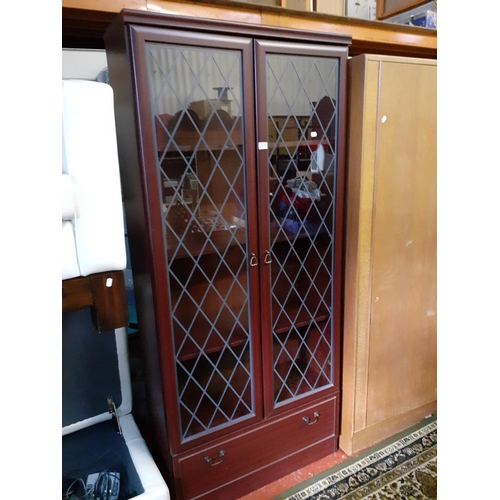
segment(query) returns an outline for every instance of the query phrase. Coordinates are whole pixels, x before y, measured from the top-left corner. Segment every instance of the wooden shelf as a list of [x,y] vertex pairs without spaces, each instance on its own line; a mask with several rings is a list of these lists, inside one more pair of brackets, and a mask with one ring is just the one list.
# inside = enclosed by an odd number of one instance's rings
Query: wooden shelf
[[[218,373],[214,374],[203,365],[203,360],[199,363],[193,359],[185,362],[187,371],[194,369],[194,375],[199,385],[197,389],[189,391],[183,391],[187,384],[194,384],[183,371],[179,372],[180,382],[180,392],[183,393],[182,401],[208,429],[204,429],[195,417],[192,422],[187,437],[208,432],[230,422],[219,410],[224,412],[231,422],[252,413],[247,409],[252,407],[251,397],[252,383],[248,383],[249,376],[247,371],[241,367],[236,368],[236,362],[232,356],[227,358],[225,363],[222,359],[218,364]],[[191,413],[186,410],[183,405],[180,405],[181,426],[184,430],[191,420]],[[246,366],[247,370],[251,371],[249,351],[242,361]],[[241,395],[248,408],[241,402],[235,392]],[[215,403],[220,409],[216,410]]]
[[[300,359],[297,364],[306,371],[304,375],[296,366],[291,367],[292,363],[291,361],[279,364],[276,368],[275,381],[275,397],[280,394],[277,402],[279,403],[311,391],[309,384],[317,389],[328,384],[329,382],[326,376],[318,370],[311,367],[305,370],[306,362]],[[285,379],[286,386],[283,387],[282,379]]]
[[300,140],[288,141],[278,140],[274,142],[268,144],[270,150],[271,149],[277,146],[278,148],[287,146],[287,148],[291,147],[304,146],[318,146],[320,143],[324,145],[328,145],[328,141],[321,141],[317,139],[311,139],[305,140]]
[[[214,330],[210,334],[210,338],[203,349],[201,349],[206,340],[207,330],[205,321],[198,321],[190,328],[190,335],[194,340],[187,339],[177,357],[179,361],[187,361],[199,357],[201,353],[210,354],[216,353],[222,351],[227,345],[232,348],[236,348],[245,344],[248,340],[248,333],[239,327],[236,327],[232,333],[230,340],[225,343]],[[225,332],[230,332],[235,323],[229,317],[222,322],[217,322],[217,329],[220,333]],[[183,336],[185,335],[180,326],[178,329],[178,335]],[[181,343],[183,339],[176,339],[176,345]]]
[[[206,131],[203,135],[203,141],[196,147],[200,139],[200,134],[195,131],[183,131],[177,132],[167,151],[172,152],[193,152],[195,148],[197,152],[206,151],[234,150],[243,146],[243,141],[241,128],[233,132],[229,140],[228,135],[225,131]],[[169,142],[165,134],[158,138],[158,150],[161,154],[165,151],[166,147]]]
[[[181,423],[183,430],[191,421],[190,429],[186,436],[188,438],[192,436],[200,437],[199,436],[212,431],[222,426],[230,423],[233,424],[241,418],[251,416],[251,412],[241,403],[231,390],[227,390],[225,398],[225,404],[223,408],[229,414],[230,420],[229,422],[220,411],[215,412],[214,406],[206,397],[199,406],[195,414],[206,426],[209,424],[208,416],[214,416],[209,428],[205,430],[195,417],[191,422],[192,416],[186,409],[181,406]],[[251,408],[251,402],[246,401],[247,406]],[[234,408],[238,408],[237,409],[233,416]],[[229,412],[228,408],[232,409]]]
[[167,249],[169,261],[173,259],[177,259],[197,257],[202,254],[207,255],[215,254],[224,252],[229,247],[234,247],[239,243],[245,249],[247,238],[245,227],[232,230],[231,229],[212,232],[210,240],[207,244],[207,239],[204,233],[197,233],[186,235],[181,244],[177,239],[175,235],[171,234],[167,235]]
[[318,235],[325,234],[325,231],[319,229],[315,232],[310,233],[303,229],[296,233],[288,230],[279,225],[275,222],[270,222],[270,238],[271,242],[275,243],[284,242],[292,242],[298,239],[315,239]]
[[[274,334],[280,334],[288,332],[292,327],[297,328],[308,326],[314,321],[317,323],[328,320],[330,318],[331,314],[323,305],[318,312],[313,316],[307,311],[313,309],[306,301],[307,310],[303,306],[302,301],[297,297],[293,297],[287,301],[284,308],[288,314],[294,321],[292,322],[287,318],[285,314],[282,314],[277,324],[274,328]],[[273,308],[273,318],[277,318],[280,313],[279,306],[275,304]]]

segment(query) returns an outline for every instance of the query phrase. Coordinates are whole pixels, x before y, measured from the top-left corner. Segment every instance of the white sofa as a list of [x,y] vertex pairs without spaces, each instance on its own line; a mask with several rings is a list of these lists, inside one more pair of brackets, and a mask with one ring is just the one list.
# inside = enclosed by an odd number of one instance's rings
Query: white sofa
[[62,139],[62,279],[66,279],[106,271],[126,269],[126,255],[124,239],[124,227],[114,115],[112,87],[103,83],[80,80],[64,80],[62,84],[62,112],[63,116]]
[[[126,252],[112,90],[108,84],[81,80],[62,80],[62,271],[63,295],[63,476],[78,470],[85,475],[94,473],[92,461],[100,456],[99,447],[102,443],[103,429],[108,429],[114,417],[103,403],[112,391],[119,404],[116,412],[123,434],[116,448],[124,449],[124,476],[134,477],[140,493],[132,498],[143,500],[166,500],[170,498],[169,491],[132,416],[132,395],[128,357],[126,324],[102,333],[94,328],[89,311],[73,306],[65,310],[64,298],[65,286],[81,277],[98,277],[111,271],[123,271],[126,266]],[[123,280],[95,279],[96,286],[123,286]],[[83,465],[79,451],[84,442],[93,451]],[[92,381],[96,372],[103,373],[105,380]],[[78,360],[92,360],[88,368]],[[101,293],[90,302],[96,307]],[[93,444],[94,428],[98,437]],[[117,439],[112,431],[111,441]],[[96,290],[90,286],[90,295]]]

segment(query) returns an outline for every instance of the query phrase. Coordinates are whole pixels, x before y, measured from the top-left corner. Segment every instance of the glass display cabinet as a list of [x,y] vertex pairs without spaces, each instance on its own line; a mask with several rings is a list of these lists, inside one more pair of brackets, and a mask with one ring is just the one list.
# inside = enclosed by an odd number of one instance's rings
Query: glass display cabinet
[[144,360],[150,416],[154,437],[152,446],[177,498],[234,498],[337,450],[339,413],[340,329],[346,70],[348,36],[293,31],[124,10],[106,34],[109,78],[115,94],[120,163],[140,331],[144,347]]

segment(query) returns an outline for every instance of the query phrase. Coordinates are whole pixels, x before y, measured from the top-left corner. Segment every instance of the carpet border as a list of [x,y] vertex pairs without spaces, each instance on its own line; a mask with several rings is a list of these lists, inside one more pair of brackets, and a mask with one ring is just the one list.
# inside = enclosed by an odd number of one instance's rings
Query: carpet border
[[437,413],[433,413],[416,424],[384,440],[354,456],[350,457],[346,460],[318,474],[313,476],[275,496],[270,500],[284,500],[308,487],[345,468],[350,466],[363,459],[382,448],[386,447],[398,441],[408,435],[428,425],[437,420]]

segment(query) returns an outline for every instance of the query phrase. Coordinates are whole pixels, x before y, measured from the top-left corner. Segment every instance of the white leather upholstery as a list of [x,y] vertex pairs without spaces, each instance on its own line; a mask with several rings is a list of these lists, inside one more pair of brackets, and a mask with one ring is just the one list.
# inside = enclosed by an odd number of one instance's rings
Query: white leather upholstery
[[[63,223],[63,257],[62,280],[102,272],[126,269],[126,257],[123,216],[112,90],[109,85],[97,82],[80,80],[62,80],[62,142],[63,146],[62,177],[62,219],[72,226],[74,244],[71,246],[69,225]],[[73,256],[66,253],[74,252]]]
[[140,433],[134,420],[130,414],[120,417],[120,423],[125,441],[135,468],[140,478],[144,492],[133,498],[139,500],[166,500],[170,499],[170,494],[167,486],[153,459],[145,442]]
[[62,195],[62,220],[65,221],[72,220],[75,216],[75,194],[71,175],[67,174],[62,174],[62,183],[61,187]]
[[70,221],[63,220],[62,223],[61,249],[62,265],[62,279],[72,278],[80,275],[80,271],[78,263],[77,253],[73,225]]

